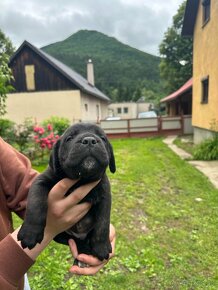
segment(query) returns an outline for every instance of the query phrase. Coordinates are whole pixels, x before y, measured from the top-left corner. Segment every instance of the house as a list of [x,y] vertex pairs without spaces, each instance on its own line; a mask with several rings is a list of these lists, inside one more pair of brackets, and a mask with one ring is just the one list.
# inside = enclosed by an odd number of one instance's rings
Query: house
[[166,104],[166,109],[168,117],[169,116],[192,115],[192,78],[191,78],[181,87],[176,91],[167,96],[160,100],[160,103],[162,103]]
[[22,123],[26,117],[30,117],[35,118],[36,122],[39,122],[51,116],[67,117],[73,123],[79,121],[88,121],[95,122],[106,117],[108,104],[110,100],[107,96],[95,87],[94,82],[94,70],[92,61],[90,59],[87,64],[87,80],[66,65],[26,41],[22,44],[10,59],[9,66],[12,70],[14,80],[13,85],[15,89],[14,93],[8,94],[7,101],[7,113],[6,117],[18,123]]
[[148,111],[152,109],[153,109],[154,106],[153,103],[148,103],[144,101],[143,97],[136,102],[123,102],[111,103],[108,107],[108,115],[111,117],[119,117],[122,119],[130,119],[137,118],[139,113]]
[[211,137],[214,131],[218,129],[213,127],[213,123],[218,121],[218,36],[218,0],[187,0],[182,32],[182,36],[189,36],[193,37],[193,86],[192,91],[193,97],[192,124],[194,128],[194,142],[198,143],[209,137]]

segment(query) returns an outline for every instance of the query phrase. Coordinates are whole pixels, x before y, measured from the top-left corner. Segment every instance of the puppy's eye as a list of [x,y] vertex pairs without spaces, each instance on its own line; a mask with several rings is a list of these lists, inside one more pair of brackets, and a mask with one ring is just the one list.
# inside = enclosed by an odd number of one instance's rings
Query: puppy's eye
[[102,136],[101,135],[101,139],[105,142],[106,142],[106,137]]
[[66,138],[66,142],[68,142],[72,140],[74,138],[71,136],[69,136]]

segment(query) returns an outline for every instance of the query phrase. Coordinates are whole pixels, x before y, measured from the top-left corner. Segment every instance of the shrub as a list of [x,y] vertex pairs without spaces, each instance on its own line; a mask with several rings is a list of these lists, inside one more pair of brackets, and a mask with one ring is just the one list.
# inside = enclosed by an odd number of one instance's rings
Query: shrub
[[53,146],[59,137],[59,135],[55,135],[53,131],[52,125],[50,124],[48,124],[46,128],[39,126],[35,126],[34,129],[35,134],[34,137],[35,143],[39,145],[39,146],[42,150],[47,149],[51,150],[53,147]]
[[197,146],[195,151],[194,154],[194,159],[199,160],[218,160],[218,138],[210,138],[212,139],[208,139],[203,142],[198,146]]
[[32,118],[26,118],[23,124],[16,125],[15,136],[15,141],[18,145],[19,146],[19,150],[23,153],[26,154],[28,150],[27,150],[29,146],[31,146],[32,137],[33,133],[34,122]]
[[213,121],[211,124],[211,128],[213,132],[213,134],[212,138],[207,139],[197,146],[194,152],[194,159],[199,160],[218,160],[218,123],[217,121]]
[[54,134],[59,136],[63,134],[66,129],[70,126],[70,122],[69,119],[63,117],[53,116],[48,119],[47,119],[42,122],[42,126],[46,128],[49,124],[52,125]]
[[15,123],[12,121],[8,119],[4,119],[0,118],[0,136],[7,142],[11,144],[14,142],[15,138]]

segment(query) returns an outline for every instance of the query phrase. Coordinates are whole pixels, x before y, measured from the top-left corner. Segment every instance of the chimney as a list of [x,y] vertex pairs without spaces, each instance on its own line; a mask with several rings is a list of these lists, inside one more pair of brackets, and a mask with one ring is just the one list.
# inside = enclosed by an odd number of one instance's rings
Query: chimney
[[91,59],[89,59],[87,63],[87,79],[89,84],[93,86],[95,85],[94,76],[94,68],[93,63]]

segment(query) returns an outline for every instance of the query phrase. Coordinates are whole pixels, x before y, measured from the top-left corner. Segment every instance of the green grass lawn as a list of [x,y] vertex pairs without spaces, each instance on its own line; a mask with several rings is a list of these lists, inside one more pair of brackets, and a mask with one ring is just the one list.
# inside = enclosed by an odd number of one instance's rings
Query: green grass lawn
[[52,243],[39,258],[29,273],[30,283],[33,290],[78,289],[120,290],[165,289],[203,289],[218,289],[218,192],[200,172],[174,154],[160,139],[128,139],[112,141],[116,157],[117,171],[114,175],[109,174],[112,186],[113,200],[111,219],[117,230],[116,255],[98,275],[91,277],[78,277],[69,275],[68,270],[73,261],[68,247]]

